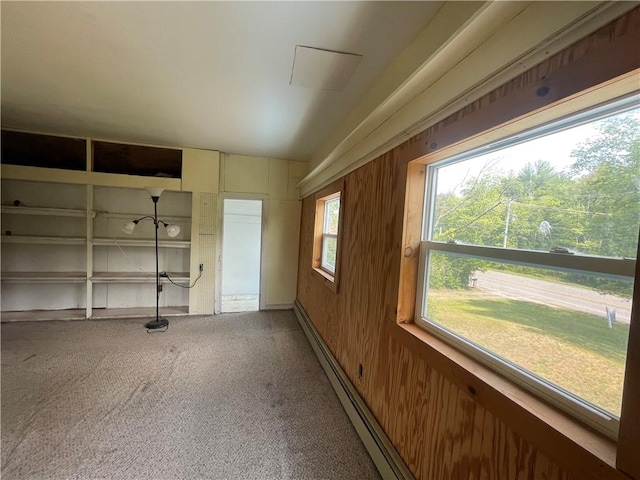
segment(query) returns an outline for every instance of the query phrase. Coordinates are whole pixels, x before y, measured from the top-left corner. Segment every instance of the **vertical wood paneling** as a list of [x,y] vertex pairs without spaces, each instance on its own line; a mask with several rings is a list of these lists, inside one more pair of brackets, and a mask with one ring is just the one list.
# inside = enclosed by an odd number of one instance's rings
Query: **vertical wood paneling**
[[[396,172],[403,166],[396,157],[384,156],[345,177],[346,200],[343,204],[345,223],[340,291],[336,295],[314,276],[309,274],[312,256],[315,203],[311,196],[303,200],[301,227],[298,298],[321,335],[386,432],[410,470],[420,479],[511,479],[564,478],[565,472],[532,447],[491,413],[475,402],[472,396],[439,373],[384,331],[394,322],[398,296],[388,272],[399,269],[401,258],[398,247],[398,236],[391,227],[397,219],[393,196],[405,194],[395,188]],[[359,364],[363,364],[363,378],[358,376]]]
[[[306,298],[305,308],[310,316],[314,315],[314,324],[335,357],[339,359],[337,348],[336,334],[339,330],[335,326],[339,321],[336,297],[316,275],[303,275],[302,273],[311,269],[313,253],[313,237],[315,206],[314,198],[308,198],[303,201],[301,219],[301,232],[298,267],[299,272],[298,291],[298,298]],[[310,231],[310,236],[303,234]]]
[[478,405],[476,405],[474,414],[473,425],[473,429],[469,459],[467,463],[469,468],[467,478],[470,480],[479,480],[481,467],[481,458],[484,420],[485,410]]
[[[395,314],[395,304],[390,308],[388,298],[398,294],[392,290],[397,287],[389,273],[397,266],[398,250],[393,245],[395,218],[398,212],[394,209],[396,180],[399,170],[391,155],[386,155],[376,161],[376,168],[360,169],[345,177],[344,223],[349,226],[343,231],[342,246],[340,288],[344,295],[338,295],[338,309],[349,322],[340,326],[342,330],[338,342],[339,360],[344,360],[345,371],[364,398],[373,398],[375,394],[374,372],[378,363],[379,341],[384,324],[383,319]],[[359,364],[363,364],[363,378],[358,378]]]
[[470,396],[461,391],[458,397],[458,410],[462,415],[460,425],[458,431],[460,434],[452,452],[453,469],[451,478],[456,479],[462,479],[466,480],[470,477],[471,465],[471,455],[476,413],[476,403]]
[[[553,447],[528,434],[523,424],[505,417],[491,402],[479,403],[485,396],[459,381],[451,370],[439,371],[402,338],[388,333],[397,328],[396,322],[411,321],[412,294],[405,291],[401,281],[415,266],[415,257],[403,248],[416,242],[416,226],[420,219],[407,220],[404,204],[421,198],[424,181],[416,167],[407,170],[409,160],[488,128],[479,112],[483,110],[497,122],[553,101],[535,96],[535,89],[545,81],[559,98],[572,93],[577,81],[581,85],[636,65],[637,59],[629,62],[629,38],[637,37],[640,9],[636,9],[627,16],[584,41],[537,66],[446,120],[344,177],[345,198],[341,205],[344,224],[341,241],[340,285],[337,293],[331,292],[311,271],[315,203],[313,196],[303,199],[298,280],[298,299],[336,358],[393,443],[403,460],[418,479],[494,479],[498,480],[531,479],[568,480],[570,467],[575,471],[575,478],[597,478],[600,473],[622,479],[616,470],[573,449],[575,458],[562,458]],[[606,58],[613,48],[620,59],[601,63],[605,66],[595,73],[585,67],[593,60]],[[591,472],[579,463],[578,458],[589,458],[600,470]],[[520,425],[520,431],[514,431],[509,425]],[[556,455],[562,465],[549,458]],[[582,72],[579,78],[571,77],[575,72]],[[537,439],[537,449],[530,442]],[[362,378],[359,374],[360,364],[363,368]]]
[[497,442],[497,436],[494,432],[495,423],[493,414],[485,409],[482,429],[483,433],[482,436],[480,470],[479,477],[482,480],[488,480],[494,478],[491,476],[492,468],[492,461],[495,454],[495,448],[499,445]]

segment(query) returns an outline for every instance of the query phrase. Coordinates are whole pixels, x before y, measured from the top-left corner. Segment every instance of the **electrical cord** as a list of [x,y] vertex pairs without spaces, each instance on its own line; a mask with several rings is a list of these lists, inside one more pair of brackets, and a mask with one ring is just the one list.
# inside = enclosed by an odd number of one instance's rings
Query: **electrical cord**
[[[125,252],[120,245],[116,237],[112,236],[111,238],[114,240],[115,244],[131,266],[142,272],[147,273],[153,273],[136,265]],[[194,280],[193,284],[189,286],[181,285],[173,281],[166,272],[160,272],[160,278],[167,278],[169,282],[181,288],[189,289],[194,287],[202,275],[202,270],[200,270],[198,277]]]
[[148,334],[159,333],[164,333],[168,331],[169,325],[168,323],[165,329],[151,329],[147,328],[146,330]]
[[128,262],[128,263],[136,269],[144,273],[152,274],[150,273],[153,273],[135,264],[125,252],[119,243],[117,238],[115,236],[111,236],[111,237],[114,241],[115,244]]
[[[149,271],[140,267],[134,263],[131,259],[125,252],[119,243],[117,238],[111,234],[111,237],[117,247],[130,265],[136,269],[142,272],[147,273],[153,273]],[[160,272],[160,278],[166,278],[172,284],[181,288],[190,289],[194,287],[198,281],[202,276],[202,266],[201,264],[198,277],[194,281],[192,285],[182,285],[173,281],[170,277],[167,272]],[[154,333],[152,332],[148,330],[148,333]]]
[[202,270],[200,270],[198,277],[195,279],[192,285],[181,285],[173,281],[166,272],[161,272],[160,277],[162,277],[167,278],[169,282],[181,288],[184,288],[189,289],[194,287],[199,279],[202,277]]

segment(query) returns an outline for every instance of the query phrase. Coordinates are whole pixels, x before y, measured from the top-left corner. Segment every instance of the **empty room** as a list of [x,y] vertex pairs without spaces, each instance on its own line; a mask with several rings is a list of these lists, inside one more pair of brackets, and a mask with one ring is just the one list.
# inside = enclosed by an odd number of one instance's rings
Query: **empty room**
[[145,479],[640,480],[640,265],[637,261],[640,225],[640,1],[284,1],[30,2],[0,1],[1,31],[1,312],[1,475],[3,479]]

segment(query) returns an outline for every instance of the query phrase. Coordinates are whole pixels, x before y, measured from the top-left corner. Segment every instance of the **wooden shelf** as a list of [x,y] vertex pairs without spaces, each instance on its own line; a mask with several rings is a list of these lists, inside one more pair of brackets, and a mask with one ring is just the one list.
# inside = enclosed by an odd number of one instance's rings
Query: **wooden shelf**
[[2,323],[35,321],[62,320],[84,320],[86,317],[86,309],[66,309],[62,310],[42,310],[20,311],[16,311],[0,312],[0,320]]
[[66,237],[44,236],[34,236],[12,235],[1,235],[1,242],[7,244],[31,244],[54,245],[86,245],[86,238],[82,237]]
[[[156,313],[155,307],[140,307],[136,308],[93,308],[91,319],[109,319],[142,318],[154,318]],[[159,310],[160,315],[166,317],[184,315],[188,314],[188,306],[180,306],[178,307],[160,307]]]
[[[95,283],[155,283],[155,273],[135,272],[94,272],[91,281]],[[175,282],[180,282],[189,281],[190,277],[188,272],[168,272],[171,278]],[[168,278],[160,278],[161,283],[169,283]]]
[[[0,322],[4,323],[19,322],[26,322],[60,320],[66,321],[73,320],[82,320],[86,319],[86,309],[66,309],[62,310],[42,310],[16,311],[0,312]],[[155,317],[155,307],[140,307],[138,308],[95,308],[92,312],[91,318],[96,320],[117,319],[152,318]],[[161,316],[168,317],[174,317],[188,314],[188,306],[175,306],[173,307],[160,307],[159,312]]]
[[81,283],[86,281],[87,277],[86,272],[1,272],[1,281],[5,283]]
[[1,207],[1,212],[5,214],[36,215],[45,216],[78,217],[86,218],[88,216],[95,217],[95,212],[84,210],[56,208],[33,207],[19,206],[7,206],[5,205]]
[[[155,247],[155,240],[151,239],[134,239],[126,238],[128,239],[119,238],[115,239],[111,238],[95,238],[91,240],[94,246],[116,246],[118,245],[122,247]],[[191,241],[179,240],[158,240],[158,247],[169,248],[190,248]]]
[[[107,218],[114,218],[125,219],[129,221],[134,219],[139,218],[146,216],[153,216],[153,213],[148,212],[144,213],[137,212],[131,213],[111,212],[98,210],[92,213],[96,216],[103,216]],[[168,222],[173,222],[185,224],[191,224],[191,217],[187,216],[164,215],[160,214],[158,219]]]

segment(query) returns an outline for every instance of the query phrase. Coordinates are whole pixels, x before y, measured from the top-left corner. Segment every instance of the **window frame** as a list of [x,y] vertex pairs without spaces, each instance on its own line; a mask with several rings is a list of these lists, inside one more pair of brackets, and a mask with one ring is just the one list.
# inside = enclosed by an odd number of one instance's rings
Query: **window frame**
[[436,172],[438,168],[538,138],[633,108],[637,108],[639,92],[635,93],[547,123],[466,151],[431,162],[426,166],[426,177],[418,267],[416,299],[413,321],[424,330],[449,344],[503,376],[614,440],[618,437],[619,421],[618,417],[535,375],[466,338],[422,316],[426,305],[427,287],[426,283],[429,265],[428,259],[431,252],[437,252],[458,256],[563,271],[595,273],[614,278],[634,279],[636,268],[636,259],[602,257],[555,252],[508,249],[504,248],[461,244],[456,242],[431,241],[430,237],[435,203]]
[[[328,288],[337,294],[339,281],[340,265],[340,247],[343,229],[344,217],[344,181],[341,179],[323,188],[314,195],[315,207],[315,215],[314,238],[312,262],[312,269]],[[339,199],[338,220],[337,234],[326,233],[326,208],[327,202],[337,199]],[[336,238],[336,258],[334,271],[332,273],[323,263],[324,256],[323,251],[326,238]]]
[[329,232],[329,226],[328,209],[329,205],[337,200],[338,202],[338,232],[339,230],[340,197],[339,192],[335,194],[333,194],[328,198],[322,199],[323,203],[323,224],[322,239],[320,257],[320,268],[330,275],[335,275],[336,265],[334,264],[332,269],[331,265],[326,262],[326,243],[327,239],[332,238],[336,240],[336,264],[337,262],[337,242],[338,234],[333,234]]

